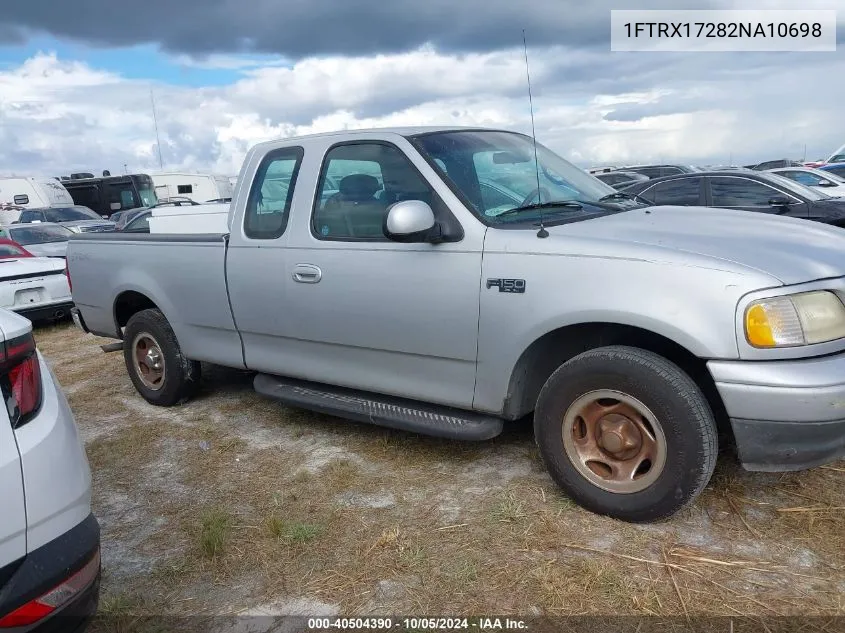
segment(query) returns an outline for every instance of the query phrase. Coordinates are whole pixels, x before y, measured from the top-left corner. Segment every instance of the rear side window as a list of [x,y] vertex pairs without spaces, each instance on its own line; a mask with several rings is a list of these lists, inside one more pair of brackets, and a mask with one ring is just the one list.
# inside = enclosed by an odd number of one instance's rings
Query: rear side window
[[650,201],[657,205],[665,205],[694,206],[699,204],[700,178],[681,178],[660,183],[649,189],[641,195]]
[[177,193],[180,194],[192,194],[193,190],[192,185],[177,185]]
[[247,237],[253,239],[276,239],[283,234],[287,226],[293,194],[304,151],[301,147],[290,147],[271,151],[263,160],[258,169],[249,194],[244,222],[244,232]]
[[658,167],[645,167],[641,168],[632,168],[627,171],[633,171],[637,173],[643,174],[649,178],[656,178],[661,176],[661,169]]

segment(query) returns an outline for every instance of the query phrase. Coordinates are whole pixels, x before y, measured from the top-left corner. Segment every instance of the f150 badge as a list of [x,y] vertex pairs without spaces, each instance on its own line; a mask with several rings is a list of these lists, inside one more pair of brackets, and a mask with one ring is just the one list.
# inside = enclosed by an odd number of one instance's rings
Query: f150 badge
[[488,278],[486,282],[486,288],[489,289],[494,287],[498,288],[499,292],[510,293],[524,293],[525,291],[526,283],[524,279],[510,279]]

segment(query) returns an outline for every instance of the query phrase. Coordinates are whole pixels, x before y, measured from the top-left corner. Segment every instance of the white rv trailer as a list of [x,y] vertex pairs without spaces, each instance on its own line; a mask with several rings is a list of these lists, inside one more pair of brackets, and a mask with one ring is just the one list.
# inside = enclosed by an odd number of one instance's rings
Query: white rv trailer
[[44,177],[0,177],[0,207],[2,211],[0,215],[0,224],[8,224],[17,220],[21,210],[25,208],[40,208],[70,206],[75,204],[67,189],[56,178]]
[[185,172],[150,173],[154,185],[156,194],[159,199],[168,198],[188,198],[199,203],[226,198],[231,198],[233,189],[228,177],[223,175]]

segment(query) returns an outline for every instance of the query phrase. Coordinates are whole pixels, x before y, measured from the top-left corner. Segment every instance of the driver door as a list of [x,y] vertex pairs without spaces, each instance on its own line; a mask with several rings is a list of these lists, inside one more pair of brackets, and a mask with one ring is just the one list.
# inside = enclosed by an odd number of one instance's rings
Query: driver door
[[292,215],[288,250],[290,272],[284,279],[287,311],[282,328],[287,330],[285,360],[289,374],[325,383],[459,407],[471,408],[475,384],[480,282],[484,227],[477,223],[463,227],[462,240],[449,243],[397,243],[386,238],[380,228],[390,204],[402,200],[424,200],[440,219],[451,213],[435,187],[422,176],[423,159],[386,141],[341,143],[325,149],[316,190],[307,202],[311,209],[298,207]]

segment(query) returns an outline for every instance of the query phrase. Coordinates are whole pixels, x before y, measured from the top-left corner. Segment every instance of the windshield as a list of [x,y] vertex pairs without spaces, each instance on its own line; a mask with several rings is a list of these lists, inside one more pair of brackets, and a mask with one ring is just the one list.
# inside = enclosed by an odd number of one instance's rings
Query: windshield
[[70,230],[60,226],[44,226],[30,225],[25,227],[15,227],[9,229],[11,239],[25,246],[27,245],[67,241],[73,233]]
[[152,185],[150,184],[139,183],[137,188],[141,200],[142,206],[149,207],[158,204],[158,198]]
[[74,206],[76,207],[58,208],[50,208],[43,211],[46,221],[51,222],[62,222],[80,220],[101,220],[102,218],[94,212],[88,208],[83,206]]
[[813,188],[805,186],[790,179],[775,173],[769,172],[763,176],[796,194],[802,196],[807,199],[812,201],[816,201],[832,197]]
[[[620,195],[618,191],[570,163],[538,143],[535,167],[533,139],[522,134],[492,131],[458,131],[423,134],[412,139],[420,152],[436,165],[447,183],[468,202],[472,209],[490,225],[536,220],[542,215],[544,219],[569,221],[644,206],[640,203]],[[543,208],[516,209],[538,203],[567,203],[571,204],[548,204]],[[615,198],[599,201],[615,194]]]

